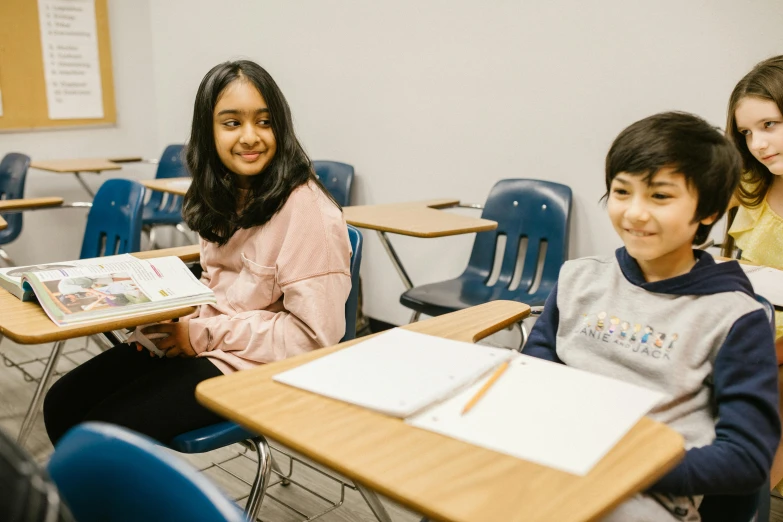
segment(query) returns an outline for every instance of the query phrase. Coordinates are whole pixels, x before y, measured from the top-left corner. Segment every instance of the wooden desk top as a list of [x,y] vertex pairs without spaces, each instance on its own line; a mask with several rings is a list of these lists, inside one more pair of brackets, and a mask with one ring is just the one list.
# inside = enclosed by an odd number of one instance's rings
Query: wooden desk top
[[493,230],[497,228],[497,223],[493,221],[440,211],[435,209],[449,207],[458,204],[459,200],[449,199],[440,199],[423,201],[388,204],[354,206],[344,207],[343,211],[347,222],[352,225],[358,227],[416,237],[427,238],[440,237],[467,233]]
[[[584,478],[498,453],[408,425],[401,420],[274,382],[271,376],[357,343],[352,341],[282,361],[202,382],[195,390],[198,400],[211,409],[277,441],[433,519],[460,522],[569,521],[593,520],[605,514],[627,497],[651,484],[681,459],[684,453],[682,436],[664,425],[644,417]],[[463,341],[475,341],[521,319],[529,313],[529,307],[518,302],[495,301],[480,306],[408,325],[402,328]]]
[[7,228],[7,223],[0,215],[0,230]]
[[192,179],[188,177],[182,177],[178,178],[169,178],[146,180],[139,181],[141,184],[152,190],[168,193],[180,196],[184,196],[189,188]]
[[200,258],[200,245],[191,245],[161,249],[139,252],[132,254],[136,257],[142,259],[149,259],[158,257],[173,256],[179,257],[183,262],[188,263],[198,261]]
[[9,211],[14,211],[38,208],[55,207],[63,205],[63,198],[57,197],[43,197],[41,198],[30,198],[20,199],[0,200],[0,212]]
[[[118,329],[125,328],[177,318],[195,311],[196,307],[184,307],[172,310],[157,312],[130,317],[115,318],[88,325],[79,325],[60,327],[51,320],[36,302],[23,302],[0,287],[0,333],[20,344],[38,344],[86,336]],[[133,254],[141,258],[150,258],[176,254],[177,248],[172,248]],[[193,247],[179,247],[184,256],[183,261],[193,256]]]
[[118,170],[123,168],[118,164],[103,158],[87,158],[85,159],[68,159],[56,160],[32,161],[30,166],[37,169],[60,173],[87,172],[98,172],[112,170]]

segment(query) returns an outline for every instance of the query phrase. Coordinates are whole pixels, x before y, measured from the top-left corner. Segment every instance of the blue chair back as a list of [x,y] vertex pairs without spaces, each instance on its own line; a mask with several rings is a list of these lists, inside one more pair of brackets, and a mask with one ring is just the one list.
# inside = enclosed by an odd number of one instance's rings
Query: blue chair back
[[[176,224],[182,221],[181,215],[183,198],[158,191],[151,191],[150,199],[144,204],[143,219],[143,225],[166,224]],[[183,162],[183,153],[184,145],[174,144],[166,147],[159,161],[155,178],[159,179],[166,178],[189,177],[189,174]]]
[[141,231],[142,226],[141,217],[144,194],[144,186],[134,181],[123,179],[111,179],[103,183],[95,196],[87,220],[80,257],[81,259],[136,252],[140,251]]
[[[470,302],[486,302],[499,299],[516,300],[532,305],[542,305],[558,278],[560,267],[568,257],[568,253],[572,191],[568,186],[552,182],[530,179],[506,179],[496,183],[492,189],[485,204],[482,218],[498,222],[497,230],[478,233],[472,251],[467,269],[463,275],[473,280],[473,284],[466,284],[463,288],[463,293],[474,293]],[[496,245],[500,235],[505,235],[506,239],[499,276],[494,285],[487,286],[495,260]],[[538,270],[538,260],[543,248],[546,248],[539,287],[534,292],[530,291]],[[521,246],[526,239],[526,246],[519,282],[513,281]]]
[[352,165],[334,161],[313,161],[312,163],[316,176],[340,206],[349,206],[352,184],[354,176],[354,169]]
[[356,322],[358,307],[359,281],[359,275],[361,263],[363,240],[361,232],[353,226],[348,225],[348,234],[352,250],[352,254],[350,266],[351,280],[352,286],[345,308],[346,329],[345,334],[341,340],[343,342],[354,339],[356,334]]
[[[770,516],[770,497],[771,485],[768,481],[758,492],[744,495],[715,495],[705,496],[699,508],[699,512],[703,521],[718,520],[731,520],[761,522],[769,522]],[[775,315],[773,305],[764,297],[756,294],[756,300],[763,306],[769,320],[771,329],[774,337],[775,331]]]
[[[20,199],[24,197],[24,191],[26,176],[30,163],[30,158],[24,154],[18,153],[7,153],[0,163],[0,199]],[[17,238],[21,232],[22,228],[22,212],[4,214],[3,217],[7,223],[7,227],[0,231],[0,246],[9,243]]]
[[203,475],[194,468],[148,438],[118,426],[102,423],[84,423],[70,430],[58,444],[48,464],[48,471],[75,518],[80,522],[135,522],[139,521],[238,522],[245,520],[240,509]]

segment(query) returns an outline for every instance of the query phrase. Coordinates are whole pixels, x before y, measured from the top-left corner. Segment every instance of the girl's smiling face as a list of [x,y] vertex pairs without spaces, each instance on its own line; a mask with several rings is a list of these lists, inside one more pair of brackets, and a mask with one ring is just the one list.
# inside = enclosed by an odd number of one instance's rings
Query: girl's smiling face
[[255,86],[247,80],[240,79],[228,85],[219,96],[213,114],[213,126],[216,149],[222,163],[232,172],[237,175],[237,182],[240,187],[247,189],[250,185],[250,177],[257,175],[264,171],[274,158],[277,148],[276,140],[270,122],[270,113],[264,98]]
[[748,149],[753,156],[774,174],[783,176],[783,116],[775,101],[749,96],[740,100],[735,111],[735,119],[738,132],[744,136]]

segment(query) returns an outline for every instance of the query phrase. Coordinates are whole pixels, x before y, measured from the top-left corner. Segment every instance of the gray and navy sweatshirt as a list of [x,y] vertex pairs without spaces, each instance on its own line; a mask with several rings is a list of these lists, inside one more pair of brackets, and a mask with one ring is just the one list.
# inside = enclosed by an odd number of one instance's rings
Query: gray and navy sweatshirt
[[648,416],[673,428],[684,436],[687,453],[680,463],[642,495],[636,496],[618,509],[616,520],[660,520],[667,513],[675,520],[698,520],[697,508],[703,495],[744,495],[755,492],[766,482],[781,433],[778,405],[777,368],[773,336],[764,307],[756,301],[752,286],[737,262],[718,263],[705,251],[694,251],[697,262],[689,273],[657,282],[646,282],[637,262],[621,247],[613,258],[590,257],[566,262],[522,353],[644,386],[665,393],[665,398]]

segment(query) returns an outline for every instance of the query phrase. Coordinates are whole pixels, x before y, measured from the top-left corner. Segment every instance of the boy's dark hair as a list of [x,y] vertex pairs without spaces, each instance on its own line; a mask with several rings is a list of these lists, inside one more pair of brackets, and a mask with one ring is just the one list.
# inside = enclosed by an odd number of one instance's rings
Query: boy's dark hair
[[[191,134],[185,150],[186,163],[193,180],[183,202],[183,218],[189,227],[206,240],[223,246],[239,228],[245,229],[265,224],[281,209],[294,189],[310,181],[315,182],[334,203],[339,206],[316,178],[309,159],[294,132],[290,109],[284,96],[268,72],[252,61],[241,60],[222,63],[212,68],[204,77],[198,89],[194,105]],[[255,86],[268,105],[271,127],[278,147],[273,158],[262,174],[250,177],[250,191],[244,208],[237,210],[238,188],[234,180],[235,175],[224,166],[217,153],[213,127],[213,112],[223,90],[234,81],[246,81]]]
[[737,197],[744,206],[753,207],[760,205],[765,198],[775,176],[749,150],[745,136],[738,131],[736,120],[736,110],[739,103],[746,97],[751,97],[774,102],[783,114],[783,55],[770,58],[759,63],[738,82],[731,94],[728,109],[726,130],[728,135],[739,151],[743,160],[744,172],[742,176],[743,183],[738,188]]
[[[741,159],[735,147],[719,130],[697,116],[682,112],[664,112],[642,119],[623,130],[614,141],[607,155],[605,169],[606,193],[603,197],[608,198],[612,180],[621,172],[644,176],[644,181],[648,183],[661,168],[672,168],[685,177],[686,183],[697,191],[698,201],[694,221],[699,221],[717,214],[716,222],[723,215],[739,182],[741,171]],[[701,244],[705,242],[713,225],[699,224],[692,244]]]

